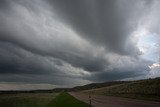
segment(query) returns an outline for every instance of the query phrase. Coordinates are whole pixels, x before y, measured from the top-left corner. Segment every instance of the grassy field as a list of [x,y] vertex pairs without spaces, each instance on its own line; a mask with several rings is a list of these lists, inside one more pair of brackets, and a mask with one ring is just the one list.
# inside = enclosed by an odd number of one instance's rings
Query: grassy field
[[64,92],[59,95],[49,103],[47,107],[89,107],[89,105],[88,104],[78,100],[69,94]]
[[18,93],[16,94],[0,94],[0,107],[47,107],[45,106],[59,94],[56,93]]
[[62,94],[54,93],[20,93],[12,94],[8,94],[4,93],[6,94],[1,93],[0,96],[0,107],[89,107],[89,105],[83,102],[76,99],[72,96],[67,93],[60,93]]
[[113,85],[108,87],[101,88],[85,91],[83,91],[91,94],[94,94],[108,95],[124,97],[139,99],[148,100],[160,101],[160,78],[155,78],[157,79],[152,79],[136,81],[130,83],[126,83],[117,85]]

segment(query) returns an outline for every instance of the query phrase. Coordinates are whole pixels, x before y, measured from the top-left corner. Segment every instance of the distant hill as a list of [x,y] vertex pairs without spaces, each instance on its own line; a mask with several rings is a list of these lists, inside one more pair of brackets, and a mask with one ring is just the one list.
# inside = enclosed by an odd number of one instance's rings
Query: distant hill
[[81,86],[77,86],[72,88],[56,88],[51,91],[54,92],[58,92],[71,91],[80,91],[94,89],[98,88],[105,87],[113,85],[127,83],[132,82],[130,81],[108,81],[110,82],[98,83],[93,83]]
[[91,94],[96,94],[109,95],[125,97],[135,98],[144,99],[149,99],[156,100],[160,101],[160,78],[156,78],[154,79],[150,79],[134,81],[127,83],[113,85],[101,88],[100,88],[89,90],[83,91]]
[[125,83],[129,83],[132,81],[108,81],[110,82],[98,83],[93,83],[82,86],[77,86],[70,89],[70,91],[80,91],[94,89],[104,87],[108,87],[109,86],[121,84]]
[[66,92],[70,90],[72,88],[55,88],[51,91],[54,92]]

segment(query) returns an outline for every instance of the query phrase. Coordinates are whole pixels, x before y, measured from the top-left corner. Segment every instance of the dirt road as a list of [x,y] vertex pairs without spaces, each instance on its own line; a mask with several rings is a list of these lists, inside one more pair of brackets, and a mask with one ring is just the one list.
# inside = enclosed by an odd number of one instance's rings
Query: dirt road
[[[160,107],[160,102],[149,101],[145,101],[132,99],[124,98],[116,97],[106,96],[96,95],[92,95],[91,98],[92,107]],[[80,93],[71,92],[70,94],[76,98],[87,103],[89,103],[89,95]]]

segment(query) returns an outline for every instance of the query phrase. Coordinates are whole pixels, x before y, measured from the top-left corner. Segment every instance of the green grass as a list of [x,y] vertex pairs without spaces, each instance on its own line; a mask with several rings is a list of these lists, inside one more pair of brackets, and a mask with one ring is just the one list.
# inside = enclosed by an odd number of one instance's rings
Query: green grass
[[88,104],[78,100],[69,94],[65,92],[64,92],[60,94],[54,99],[49,103],[47,107],[89,107],[89,105]]
[[89,107],[89,105],[83,102],[78,100],[69,94],[64,92],[64,93],[59,94],[57,93],[24,93],[8,94],[2,94],[1,92],[0,97],[0,107]]
[[160,101],[160,78],[156,78],[158,79],[152,79],[136,81],[129,83],[127,83],[116,85],[111,86],[97,89],[93,89],[93,90],[86,91],[87,93],[96,94],[107,95],[123,97],[138,99],[147,100]]
[[46,107],[46,105],[58,94],[56,93],[18,93],[16,94],[0,94],[0,107]]

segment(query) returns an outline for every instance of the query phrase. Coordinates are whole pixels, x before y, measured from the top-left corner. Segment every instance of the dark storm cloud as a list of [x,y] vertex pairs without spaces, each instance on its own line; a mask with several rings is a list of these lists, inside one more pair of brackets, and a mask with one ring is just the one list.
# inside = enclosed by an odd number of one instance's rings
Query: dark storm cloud
[[[101,82],[108,81],[117,80],[121,80],[125,78],[132,78],[143,75],[144,74],[138,74],[136,70],[136,72],[134,71],[124,71],[120,72],[120,70],[111,70],[113,71],[99,73],[95,74],[90,78],[91,80],[96,82],[97,81]],[[140,70],[139,72],[141,72]]]
[[[145,60],[137,62],[136,61],[137,65],[135,69],[132,64],[132,67],[131,65],[125,66],[127,67],[116,67],[103,72],[99,72],[94,74],[90,77],[86,78],[93,81],[96,81],[103,82],[107,80],[109,81],[116,80],[131,79],[139,79],[136,77],[140,77],[140,76],[144,77],[144,75],[147,75],[149,73],[150,69],[147,65],[149,65],[153,63],[154,62],[144,61]],[[126,64],[127,65],[127,61]]]
[[132,38],[132,34],[138,26],[142,16],[152,7],[152,2],[144,1],[138,1],[130,0],[132,1],[122,0],[50,0],[45,1],[41,0],[3,0],[0,4],[0,77],[0,81],[12,82],[39,83],[49,83],[57,85],[64,85],[68,83],[73,84],[81,84],[93,81],[117,80],[145,75],[148,71],[148,67],[152,62],[139,58],[141,53],[137,45],[136,38]]
[[[136,29],[135,27],[138,23],[137,19],[143,14],[145,14],[145,10],[146,12],[148,7],[149,9],[148,1],[142,1],[136,2],[132,0],[131,1],[121,0],[100,0],[102,1],[94,0],[68,0],[67,2],[64,0],[52,0],[49,2],[51,2],[55,10],[60,17],[61,15],[61,20],[68,24],[83,37],[94,43],[96,43],[95,42],[108,48],[112,51],[113,51],[120,54],[130,54],[135,55],[140,54],[140,53],[137,47],[130,41],[129,37],[134,30]],[[139,5],[142,6],[140,9]],[[134,10],[136,7],[136,11]]]
[[[8,43],[4,42],[0,42],[1,47],[0,50],[0,73],[3,74],[45,74],[50,72],[48,71],[47,71],[46,67],[47,63],[46,65],[42,63],[46,63],[44,59],[43,61],[43,57],[39,57],[38,55],[36,56],[33,54],[29,52],[25,51],[25,50],[13,45],[13,44]],[[56,69],[55,67],[55,71],[57,71]],[[42,61],[44,62],[41,62]]]
[[55,66],[63,66],[63,62],[57,59],[52,58],[50,57],[40,56],[36,54],[34,54],[25,50],[10,43],[4,42],[0,42],[0,47],[1,45],[0,52],[0,81],[11,82],[15,82],[32,83],[48,83],[56,85],[64,85],[68,83],[68,82],[72,83],[72,80],[75,78],[71,76],[70,75],[64,74],[65,73],[61,71]]
[[[93,53],[86,51],[83,56],[79,55],[77,55],[79,49],[75,49],[73,48],[69,49],[70,47],[64,47],[68,45],[68,44],[60,46],[60,48],[52,46],[50,45],[57,45],[57,43],[55,43],[53,42],[57,40],[52,40],[56,38],[51,38],[51,40],[47,39],[41,39],[44,37],[39,37],[35,30],[34,32],[34,27],[35,25],[31,23],[31,26],[28,26],[27,20],[19,18],[19,17],[13,14],[14,12],[18,12],[17,11],[11,10],[9,9],[7,13],[4,13],[0,16],[2,16],[2,20],[4,20],[2,23],[3,26],[1,32],[1,41],[4,41],[9,42],[27,50],[34,53],[44,56],[50,56],[61,59],[67,62],[76,67],[79,67],[89,71],[96,71],[100,70],[104,68],[104,63],[108,62],[104,60],[103,57],[92,57],[92,55],[88,55]],[[24,3],[19,2],[15,5],[18,7],[20,5],[24,6],[24,9],[28,9],[29,8],[29,13],[32,8],[33,8],[36,15],[39,13],[38,7],[35,9],[31,3],[33,2],[25,2],[29,4],[29,6]],[[13,27],[7,24],[14,24],[17,26],[13,26]],[[7,16],[12,16],[13,18],[11,19],[8,17]],[[69,52],[71,51],[75,51],[77,53]],[[19,16],[19,12],[14,14],[18,14]],[[54,34],[48,34],[52,36]],[[70,44],[69,42],[69,46],[74,44]],[[7,31],[6,30],[6,29],[10,31],[9,32]],[[13,13],[10,13],[10,11],[13,12]],[[59,44],[60,45],[61,45],[61,41]],[[22,7],[22,11],[23,13],[23,9]],[[31,4],[32,7],[30,7]],[[8,22],[5,21],[7,21],[8,18]],[[13,19],[14,21],[14,22],[12,21]],[[40,35],[43,36],[43,34]],[[38,20],[41,21],[43,20]],[[25,39],[25,43],[24,41]]]
[[130,59],[126,59],[124,63],[123,61],[123,65],[120,64],[122,60],[122,59],[116,62],[114,66],[113,64],[110,68],[109,66],[108,69],[103,71],[104,72],[97,72],[92,74],[91,76],[85,77],[84,78],[97,82],[96,81],[102,82],[107,80],[110,81],[114,80],[131,79],[138,79],[137,77],[143,76],[141,77],[143,77],[149,73],[150,69],[148,65],[150,65],[154,62],[140,59],[138,61],[134,60],[133,60],[129,58]]
[[1,0],[0,7],[0,9],[8,8],[8,4],[7,0]]

